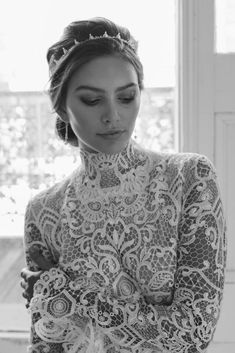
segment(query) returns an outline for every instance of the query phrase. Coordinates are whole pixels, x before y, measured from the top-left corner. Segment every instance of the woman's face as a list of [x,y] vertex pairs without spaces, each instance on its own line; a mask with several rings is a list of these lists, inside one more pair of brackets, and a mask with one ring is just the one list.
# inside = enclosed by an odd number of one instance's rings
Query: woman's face
[[79,141],[79,146],[91,152],[118,153],[126,146],[132,134],[139,109],[140,103],[140,92],[137,74],[132,64],[114,56],[106,56],[95,59],[84,65],[81,69],[77,70],[71,79],[68,86],[66,102],[66,118],[70,124]]

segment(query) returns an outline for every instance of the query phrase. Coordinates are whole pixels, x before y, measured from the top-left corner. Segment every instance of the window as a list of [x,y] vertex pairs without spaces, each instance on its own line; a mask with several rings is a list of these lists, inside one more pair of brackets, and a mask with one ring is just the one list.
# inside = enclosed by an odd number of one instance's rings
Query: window
[[[63,1],[56,0],[35,2],[28,0],[9,0],[0,15],[0,127],[1,131],[0,148],[0,215],[1,219],[0,238],[0,330],[27,331],[29,327],[29,320],[19,286],[19,273],[24,264],[24,259],[22,242],[24,214],[26,205],[30,197],[68,174],[79,162],[75,148],[65,146],[54,134],[54,124],[55,118],[51,111],[49,100],[45,92],[48,76],[45,56],[47,48],[58,39],[64,27],[71,21],[96,16],[103,16],[129,28],[139,42],[139,54],[145,68],[145,89],[143,93],[141,109],[137,127],[137,137],[146,147],[161,151],[174,151],[176,147],[174,109],[175,71],[175,0],[149,0],[146,4],[141,2],[120,0],[114,8],[110,0],[105,0],[83,3],[71,0],[65,9]],[[61,173],[61,162],[66,170]]]
[[235,4],[234,0],[216,0],[216,51],[219,53],[224,53],[235,52]]

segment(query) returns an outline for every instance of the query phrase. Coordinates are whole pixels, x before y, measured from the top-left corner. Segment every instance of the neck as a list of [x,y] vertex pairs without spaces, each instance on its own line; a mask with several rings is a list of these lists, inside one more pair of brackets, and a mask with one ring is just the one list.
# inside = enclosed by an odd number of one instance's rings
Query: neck
[[129,143],[118,152],[117,153],[93,152],[88,151],[83,148],[80,149],[80,153],[81,161],[83,167],[86,171],[90,171],[91,166],[94,166],[97,171],[100,170],[100,171],[109,168],[115,167],[119,162],[120,158],[124,157],[127,158],[133,153],[133,142],[129,140]]

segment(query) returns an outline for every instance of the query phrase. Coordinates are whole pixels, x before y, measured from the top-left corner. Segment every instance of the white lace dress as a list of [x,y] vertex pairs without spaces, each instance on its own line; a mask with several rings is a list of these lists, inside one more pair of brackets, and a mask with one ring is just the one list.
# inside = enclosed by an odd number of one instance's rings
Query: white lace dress
[[49,271],[44,273],[35,285],[30,307],[32,322],[29,352],[42,353],[155,353],[159,352],[182,353],[204,352],[212,338],[219,315],[224,283],[224,274],[226,251],[225,222],[214,168],[206,157],[196,154],[158,154],[144,151],[132,141],[122,152],[112,155],[81,151],[81,166],[66,180],[39,194],[29,202],[25,222],[25,245],[27,265],[34,270],[38,268],[29,255],[29,248],[36,245],[44,256],[54,261],[57,265]]

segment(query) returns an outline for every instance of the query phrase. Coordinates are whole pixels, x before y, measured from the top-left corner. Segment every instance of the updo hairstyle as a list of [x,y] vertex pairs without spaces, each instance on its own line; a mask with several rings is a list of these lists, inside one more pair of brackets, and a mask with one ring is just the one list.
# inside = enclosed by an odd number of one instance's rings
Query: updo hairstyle
[[[61,118],[62,114],[66,114],[65,107],[68,84],[74,72],[81,68],[85,64],[101,56],[112,55],[118,56],[132,64],[136,71],[140,90],[143,90],[143,68],[141,63],[137,54],[137,43],[130,33],[128,29],[117,25],[109,20],[101,17],[97,17],[89,20],[72,22],[65,28],[61,39],[49,48],[47,54],[47,61],[49,65],[50,75],[50,83],[48,92],[54,110],[57,114],[56,127],[57,132],[60,138],[65,141],[66,124]],[[69,123],[68,126],[68,138],[67,142],[74,146],[78,146],[78,140]],[[106,31],[109,36],[115,37],[119,33],[121,38],[126,41],[131,41],[132,45],[117,38],[103,38],[88,40],[90,35],[95,36],[103,36]],[[76,39],[81,44],[74,45]],[[63,53],[69,49],[73,47],[67,54]]]

